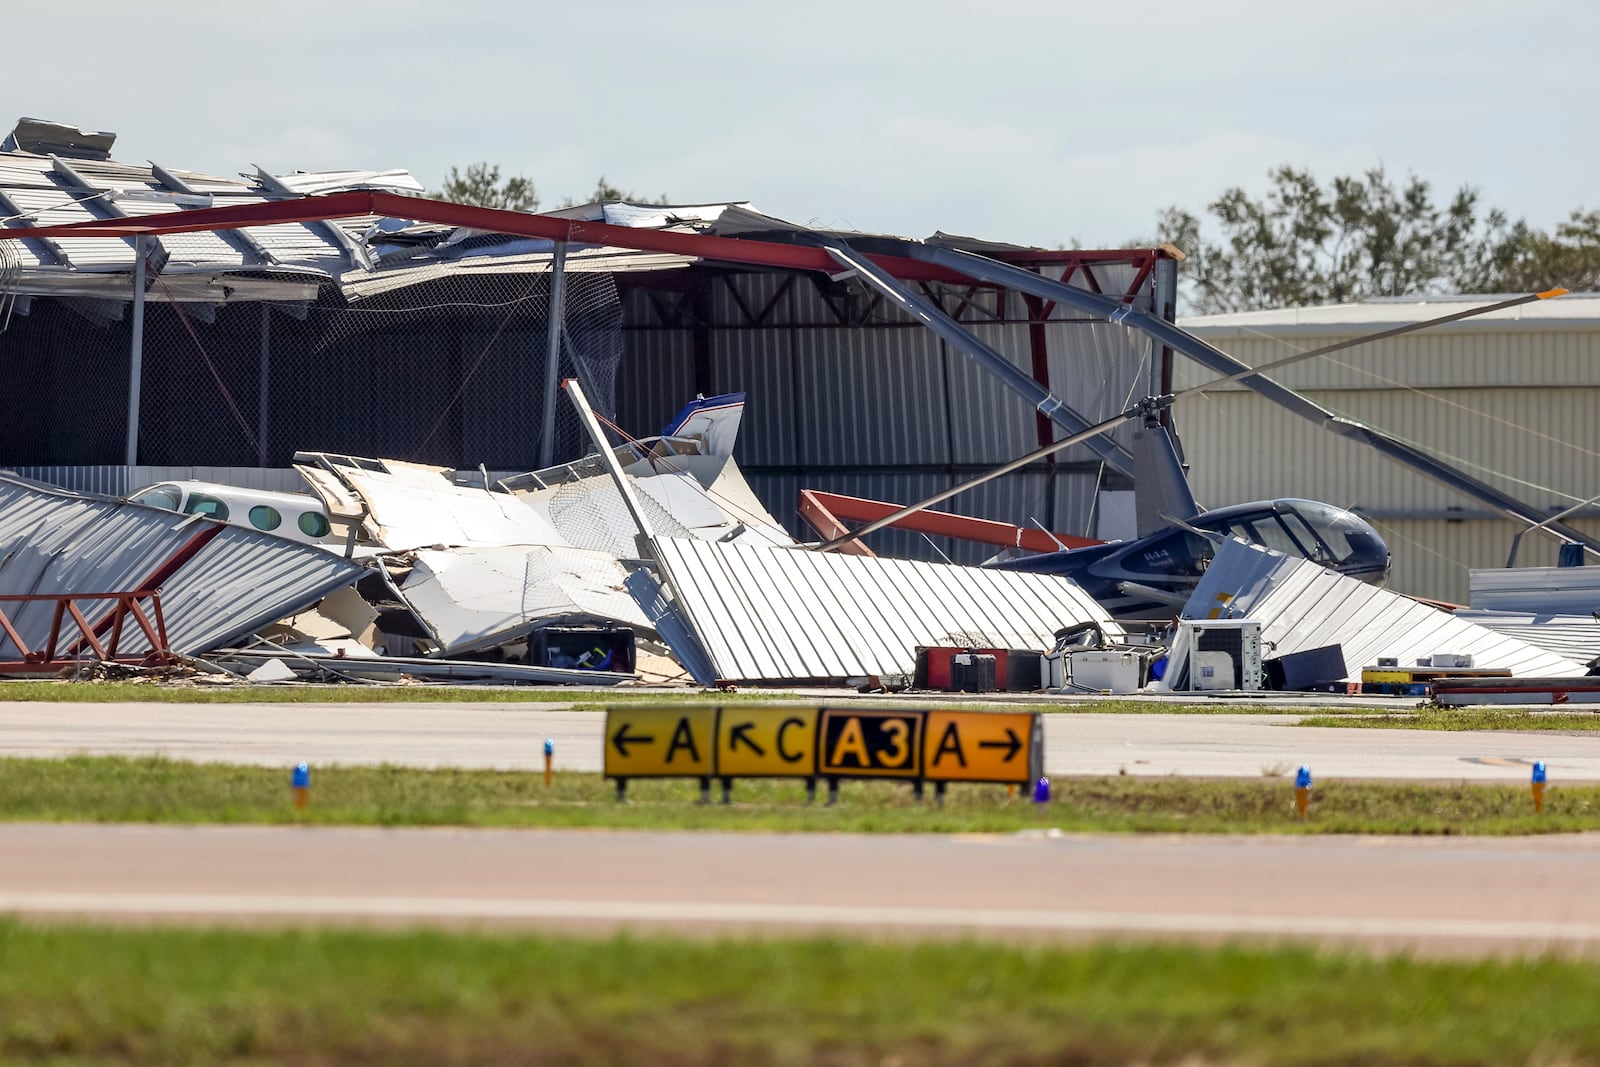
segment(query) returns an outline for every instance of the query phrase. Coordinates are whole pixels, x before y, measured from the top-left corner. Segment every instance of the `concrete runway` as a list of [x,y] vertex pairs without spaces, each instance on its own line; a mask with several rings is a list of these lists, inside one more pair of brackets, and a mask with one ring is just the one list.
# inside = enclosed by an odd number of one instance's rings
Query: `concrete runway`
[[[517,926],[575,932],[660,928],[694,932],[834,931],[857,936],[980,936],[1023,940],[1113,937],[1295,940],[1449,954],[1600,953],[1600,834],[1516,839],[1145,837],[1032,834],[1009,836],[888,836],[61,825],[0,825],[0,913],[122,921],[325,922]],[[0,755],[42,757],[79,753],[141,755],[286,767],[296,762],[540,769],[544,738],[555,740],[558,768],[594,772],[601,768],[604,714],[545,704],[182,705],[0,703]],[[1098,715],[1063,712],[1046,715],[1046,769],[1052,776],[1113,774],[1260,777],[1310,763],[1321,782],[1334,778],[1525,782],[1532,759],[1546,760],[1553,782],[1600,780],[1598,734],[1417,732],[1297,728],[1298,715]]]
[[1449,955],[1600,954],[1600,834],[1522,839],[1296,838],[1085,835],[825,835],[62,825],[0,825],[0,911],[34,918],[260,924],[332,921],[377,924],[515,927],[581,933],[668,928],[691,933],[828,931],[868,937],[971,936],[1029,941],[1104,938],[1297,941]]
[[[424,767],[541,769],[543,739],[553,739],[558,769],[595,772],[601,769],[604,714],[545,704],[63,704],[0,702],[0,755],[46,757],[74,754],[161,755],[176,759],[288,767],[304,759],[315,765],[388,763]],[[1046,715],[1046,772],[1051,775],[1172,775],[1206,777],[1256,777],[1285,774],[1306,763],[1322,781],[1330,778],[1455,781],[1526,781],[1532,761],[1544,759],[1553,782],[1600,781],[1600,733],[1380,731],[1293,726],[1301,715],[1092,714],[1053,712]]]

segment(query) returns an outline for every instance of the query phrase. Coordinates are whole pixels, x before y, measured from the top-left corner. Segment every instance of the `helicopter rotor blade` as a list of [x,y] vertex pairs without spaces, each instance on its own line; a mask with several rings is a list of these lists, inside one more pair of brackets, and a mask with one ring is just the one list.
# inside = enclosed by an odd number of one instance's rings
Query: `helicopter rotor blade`
[[[1554,288],[1379,331],[1233,372],[1131,409],[1061,440],[1052,443],[816,547],[817,551],[831,551],[977,486],[1136,419],[1151,402],[1162,406],[1224,385],[1258,377],[1266,372],[1368,343],[1564,295],[1568,290]],[[1298,404],[1279,399],[1303,415],[1377,448],[1381,452],[1473,496],[1485,499],[1504,512],[1531,522],[1532,510],[1488,485],[1425,457],[1411,447],[1395,442],[1392,448],[1386,435],[1333,415],[1283,387],[1275,387]],[[1071,290],[1075,304],[1117,322],[1126,322],[1150,333],[1181,351],[1199,345],[1236,367],[1239,362],[1163,320],[1131,308],[1117,300],[1085,290]],[[1034,295],[1058,296],[1064,286],[1015,267],[969,253],[936,246],[910,246],[909,253],[996,284],[1009,284],[1024,291],[1034,287],[1019,283],[1029,278],[1048,286],[1051,292]]]

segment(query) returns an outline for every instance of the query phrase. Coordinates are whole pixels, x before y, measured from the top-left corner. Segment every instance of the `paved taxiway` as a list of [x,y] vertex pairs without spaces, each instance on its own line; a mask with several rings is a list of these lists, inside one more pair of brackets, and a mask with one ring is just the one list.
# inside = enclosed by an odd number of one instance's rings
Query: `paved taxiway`
[[1442,954],[1600,953],[1600,834],[1522,839],[1304,838],[1051,835],[817,835],[61,825],[0,825],[0,911],[40,918],[90,917],[117,921],[285,922],[340,921],[510,926],[584,932],[661,928],[692,932],[830,931],[869,936],[944,935],[1066,940],[1107,936],[1216,939],[1261,938],[1363,945]]
[[[290,767],[295,763],[541,769],[543,739],[553,739],[559,769],[594,772],[602,768],[604,713],[544,704],[70,704],[0,702],[0,755],[46,757],[74,754],[157,755],[183,760]],[[1054,712],[1046,716],[1046,772],[1052,775],[1157,775],[1251,777],[1289,773],[1307,763],[1318,777],[1415,780],[1524,781],[1533,760],[1545,760],[1553,781],[1600,781],[1600,733],[1386,731],[1295,727],[1301,715],[1093,714]]]

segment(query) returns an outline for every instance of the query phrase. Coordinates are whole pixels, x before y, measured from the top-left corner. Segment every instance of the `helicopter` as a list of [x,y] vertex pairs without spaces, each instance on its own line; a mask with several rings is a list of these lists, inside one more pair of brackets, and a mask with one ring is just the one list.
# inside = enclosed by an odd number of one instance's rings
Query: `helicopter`
[[1324,502],[1281,497],[1202,511],[1195,503],[1168,428],[1161,424],[1152,403],[1145,414],[1147,422],[1134,438],[1137,539],[1006,559],[987,564],[994,569],[1061,575],[1073,579],[1115,618],[1133,621],[1168,620],[1186,602],[1224,540],[1231,537],[1292,556],[1299,556],[1381,588],[1389,577],[1392,552],[1376,530],[1356,513]]
[[[1001,262],[955,248],[892,240],[875,242],[885,249],[987,282],[1045,298],[1139,330],[1223,376],[1176,393],[1147,397],[1127,410],[970,479],[815,547],[828,552],[986,482],[1080,443],[1090,443],[1128,422],[1143,422],[1134,435],[1133,473],[1137,519],[1136,540],[992,561],[990,567],[1070,576],[1098,599],[1114,617],[1134,620],[1171,618],[1183,604],[1225,539],[1232,537],[1317,563],[1372,584],[1384,585],[1390,570],[1390,549],[1370,523],[1350,510],[1315,501],[1281,498],[1204,511],[1194,500],[1165,412],[1177,401],[1236,381],[1336,434],[1360,441],[1392,459],[1523,522],[1600,554],[1600,540],[1539,514],[1538,510],[1382,431],[1338,415],[1263,376],[1266,372],[1353,346],[1566,294],[1561,288],[1526,294],[1298,353],[1255,367],[1247,366],[1170,323],[1099,293],[1092,293]],[[956,324],[840,241],[818,241],[837,262],[982,362],[993,362],[979,345],[964,344]],[[1054,396],[1036,397],[1023,382],[1012,387],[1059,423],[1070,425]]]

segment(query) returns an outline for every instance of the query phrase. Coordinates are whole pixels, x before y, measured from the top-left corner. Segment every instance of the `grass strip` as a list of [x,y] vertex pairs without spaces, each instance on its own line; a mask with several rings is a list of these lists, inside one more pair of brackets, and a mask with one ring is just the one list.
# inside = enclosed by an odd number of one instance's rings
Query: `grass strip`
[[413,931],[122,929],[0,923],[0,1060],[92,1064],[281,1063],[688,1065],[711,1064],[858,1065],[1210,1063],[1383,1065],[1600,1064],[1600,965],[1570,960],[1465,963],[1280,949],[1145,946],[1023,947],[974,943],[856,943],[833,939],[699,941],[625,936],[594,940]]
[[0,682],[0,701],[26,702],[223,704],[238,703],[465,703],[499,702],[570,703],[576,694],[589,692],[558,687],[298,684],[278,686],[218,684],[214,685],[177,684],[158,681],[113,681],[13,680]]
[[1579,711],[1533,711],[1524,709],[1500,707],[1435,707],[1423,706],[1412,712],[1359,715],[1309,715],[1296,724],[1302,726],[1449,731],[1528,731],[1587,732],[1600,730],[1600,713]]
[[547,790],[539,773],[393,767],[313,767],[311,803],[303,812],[292,807],[288,769],[187,763],[159,758],[0,759],[0,820],[172,823],[672,829],[799,832],[1012,832],[1046,826],[1077,832],[1308,833],[1498,835],[1600,830],[1600,786],[1552,784],[1542,813],[1534,813],[1528,786],[1317,781],[1308,819],[1296,817],[1291,779],[1211,780],[1127,776],[1057,779],[1051,803],[1040,806],[1000,785],[952,785],[943,806],[915,800],[908,785],[884,782],[842,782],[839,805],[808,804],[801,780],[742,780],[735,783],[732,805],[700,804],[696,780],[638,780],[630,783],[627,803],[615,803],[611,784],[595,774],[560,772]]
[[[153,680],[136,681],[0,680],[0,702],[143,703],[207,704],[225,703],[559,703],[580,710],[601,710],[616,704],[694,705],[747,703],[816,706],[835,698],[829,693],[778,692],[755,689],[733,692],[713,692],[699,689],[643,690],[632,688],[597,689],[555,686],[429,685],[385,684],[364,685],[296,683],[276,686],[232,684],[200,685]],[[994,709],[1127,714],[1278,714],[1300,712],[1300,707],[1264,704],[1187,703],[1114,699],[1086,701],[982,700],[942,693],[873,695],[872,700],[914,701],[926,705],[948,704],[970,710]],[[1308,710],[1324,715],[1357,714],[1371,709],[1323,707]]]

